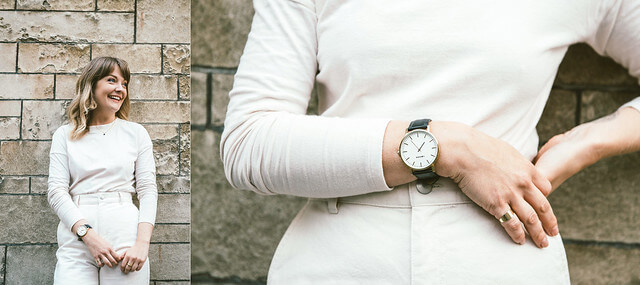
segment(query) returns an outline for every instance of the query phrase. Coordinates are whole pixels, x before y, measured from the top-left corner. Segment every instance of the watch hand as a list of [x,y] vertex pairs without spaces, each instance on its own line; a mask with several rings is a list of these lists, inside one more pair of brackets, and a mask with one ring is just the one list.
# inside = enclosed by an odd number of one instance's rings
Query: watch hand
[[422,147],[423,147],[425,143],[424,141],[418,149],[418,152],[420,152]]
[[417,149],[418,147],[412,140],[411,142]]

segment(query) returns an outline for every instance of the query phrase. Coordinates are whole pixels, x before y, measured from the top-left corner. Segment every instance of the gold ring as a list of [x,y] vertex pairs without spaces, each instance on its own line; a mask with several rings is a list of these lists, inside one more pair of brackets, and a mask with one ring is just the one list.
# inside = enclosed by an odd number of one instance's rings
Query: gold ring
[[125,266],[129,267],[132,267],[132,264],[130,263]]
[[503,223],[510,220],[511,219],[516,216],[514,212],[513,212],[511,208],[509,208],[507,212],[499,218],[500,223]]

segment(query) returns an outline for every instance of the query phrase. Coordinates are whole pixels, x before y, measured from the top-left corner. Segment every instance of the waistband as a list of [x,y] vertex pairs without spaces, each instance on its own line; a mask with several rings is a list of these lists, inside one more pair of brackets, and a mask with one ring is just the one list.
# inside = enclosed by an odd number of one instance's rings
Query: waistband
[[132,194],[128,192],[114,191],[116,192],[105,192],[86,194],[75,195],[71,197],[76,205],[95,205],[107,203],[132,203]]
[[419,193],[415,181],[410,183],[394,187],[393,190],[381,192],[375,192],[362,195],[343,197],[331,199],[326,199],[329,212],[333,213],[337,213],[338,209],[338,204],[342,203],[347,204],[354,204],[376,206],[394,208],[409,208],[419,206],[434,206],[467,203],[472,202],[460,189],[454,181],[448,178],[440,177],[433,186],[432,191],[426,194]]

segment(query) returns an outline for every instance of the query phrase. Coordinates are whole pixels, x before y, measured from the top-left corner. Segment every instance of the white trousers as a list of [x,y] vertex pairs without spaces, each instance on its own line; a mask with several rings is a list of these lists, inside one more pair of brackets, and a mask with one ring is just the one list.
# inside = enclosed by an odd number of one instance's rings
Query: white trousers
[[[98,267],[95,260],[84,243],[61,222],[58,226],[57,232],[58,248],[56,253],[57,261],[54,278],[54,284],[58,285],[75,284],[100,285],[119,284],[149,284],[150,276],[148,259],[140,271],[136,271],[125,274],[120,270],[120,264],[111,268],[106,266]],[[136,243],[138,219],[138,210],[132,202],[131,194],[124,192],[105,192],[96,194],[78,195],[72,198],[95,231],[110,244],[115,251],[121,254]]]
[[417,192],[414,183],[397,187],[391,191],[337,199],[337,208],[326,201],[312,199],[298,214],[283,237],[272,260],[268,277],[268,284],[570,284],[566,257],[560,236],[549,237],[549,247],[542,249],[536,247],[529,237],[524,245],[515,244],[495,218],[484,211],[459,190],[453,181],[442,178],[431,193],[425,195]]

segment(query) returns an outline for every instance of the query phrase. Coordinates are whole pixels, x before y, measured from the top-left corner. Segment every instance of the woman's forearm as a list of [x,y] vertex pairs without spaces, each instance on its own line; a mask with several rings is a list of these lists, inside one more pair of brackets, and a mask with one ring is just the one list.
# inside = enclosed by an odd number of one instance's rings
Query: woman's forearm
[[149,244],[150,242],[151,237],[153,229],[153,225],[149,223],[145,222],[141,222],[139,223],[138,224],[138,230],[137,234],[136,243],[144,243]]
[[596,161],[607,157],[634,152],[640,150],[640,112],[632,107],[625,107],[607,116],[585,124],[591,134],[588,136],[591,147],[595,154]]
[[552,189],[556,189],[566,180],[581,170],[603,158],[628,153],[640,150],[640,112],[631,107],[625,107],[612,114],[597,120],[579,125],[565,133],[554,136],[541,148],[535,160],[536,168],[543,173],[552,184]]

